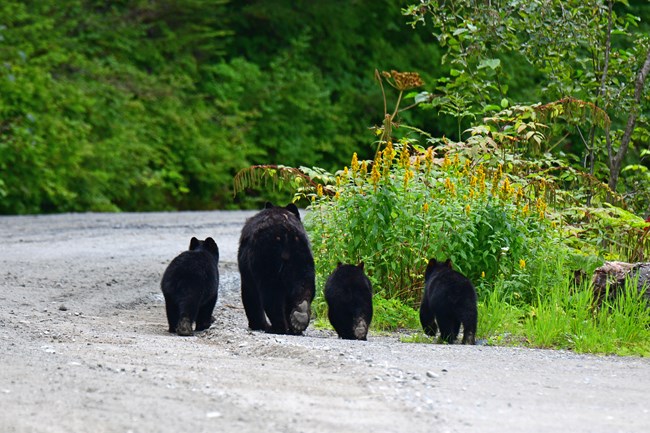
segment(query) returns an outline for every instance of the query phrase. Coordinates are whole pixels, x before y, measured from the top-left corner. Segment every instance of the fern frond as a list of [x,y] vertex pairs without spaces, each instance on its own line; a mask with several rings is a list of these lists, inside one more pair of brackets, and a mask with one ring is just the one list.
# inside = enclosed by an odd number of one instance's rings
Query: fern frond
[[312,176],[317,175],[318,179],[326,183],[332,175],[321,169],[316,168],[310,169],[303,167],[297,168],[280,165],[254,165],[243,169],[238,172],[233,179],[234,195],[249,188],[258,188],[271,185],[273,188],[282,189],[288,189],[295,193],[299,191],[305,195],[309,192],[315,192],[319,183]]

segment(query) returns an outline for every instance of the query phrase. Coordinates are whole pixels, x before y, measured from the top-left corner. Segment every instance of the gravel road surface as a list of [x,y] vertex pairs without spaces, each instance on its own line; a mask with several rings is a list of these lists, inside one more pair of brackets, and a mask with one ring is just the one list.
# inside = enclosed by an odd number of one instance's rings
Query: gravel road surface
[[[370,334],[367,342],[338,340],[333,332],[308,328],[305,336],[279,336],[249,331],[240,299],[236,255],[239,232],[250,211],[108,214],[69,214],[42,216],[0,217],[0,432],[337,432],[488,432],[650,432],[650,361],[645,358],[577,355],[569,352],[496,347],[400,343],[398,335]],[[191,236],[215,238],[220,248],[220,292],[212,329],[191,337],[169,335],[159,281],[168,262],[188,246]]]

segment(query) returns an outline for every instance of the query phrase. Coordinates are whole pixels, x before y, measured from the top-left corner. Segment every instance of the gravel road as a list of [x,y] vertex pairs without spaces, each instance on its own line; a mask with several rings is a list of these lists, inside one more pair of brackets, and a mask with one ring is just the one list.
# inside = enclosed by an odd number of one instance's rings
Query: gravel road
[[[644,432],[650,432],[650,361],[644,358],[576,355],[570,352],[481,346],[438,345],[401,343],[397,335],[370,334],[367,342],[338,340],[333,332],[308,328],[305,336],[278,336],[248,331],[240,298],[236,254],[240,229],[251,212],[199,212],[116,214],[72,214],[0,218],[0,432],[409,432]],[[191,338],[168,335],[163,298],[158,285],[164,269],[172,258],[187,248],[190,237],[214,237],[220,248],[220,295],[212,328]]]

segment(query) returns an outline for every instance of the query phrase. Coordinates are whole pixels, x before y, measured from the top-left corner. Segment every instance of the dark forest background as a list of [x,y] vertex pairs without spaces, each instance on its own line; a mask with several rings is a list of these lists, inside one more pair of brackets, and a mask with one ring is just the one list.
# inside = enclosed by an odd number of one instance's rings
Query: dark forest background
[[[0,214],[15,214],[83,211],[137,211],[187,209],[223,209],[252,206],[265,197],[233,195],[232,177],[243,168],[256,164],[319,167],[333,171],[348,165],[353,151],[363,159],[372,159],[376,146],[372,126],[381,124],[384,110],[381,90],[374,77],[375,71],[417,71],[425,83],[422,89],[434,93],[436,80],[449,74],[449,66],[441,61],[445,52],[429,26],[411,26],[402,9],[417,2],[400,0],[339,0],[317,1],[283,0],[158,0],[110,1],[88,0],[5,0],[0,3]],[[533,64],[506,55],[501,62],[508,75],[508,99],[521,103],[552,102],[539,84],[542,74]],[[436,109],[407,111],[399,120],[435,136],[459,140],[457,119]],[[624,165],[649,168],[648,135],[636,134]],[[642,18],[638,31],[647,32],[650,12],[647,0],[616,4],[619,10]],[[567,140],[559,151],[562,157],[579,164],[585,149],[576,141]],[[622,193],[639,187],[638,179],[629,182],[624,171],[619,187]],[[646,91],[641,119],[647,118],[648,99]],[[640,213],[645,206],[632,200]]]

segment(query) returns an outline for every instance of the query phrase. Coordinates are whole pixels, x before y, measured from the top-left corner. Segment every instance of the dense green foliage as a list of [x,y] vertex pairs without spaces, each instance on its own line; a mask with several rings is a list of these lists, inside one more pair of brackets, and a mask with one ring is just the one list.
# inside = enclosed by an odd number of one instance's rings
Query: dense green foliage
[[[97,1],[8,1],[1,4],[0,57],[4,65],[0,74],[2,128],[0,132],[0,169],[2,173],[0,212],[9,213],[129,209],[142,210],[200,206],[224,193],[232,171],[240,167],[249,151],[240,145],[226,126],[216,124],[213,101],[200,91],[200,75],[207,72],[199,66],[199,58],[218,60],[223,49],[224,31],[216,31],[217,24],[212,17],[198,13],[209,2],[136,2],[129,7],[125,2],[106,3]],[[211,1],[211,7],[220,7],[222,1]]]
[[[488,12],[473,0],[463,0],[451,3],[425,0],[405,11],[414,18],[413,25],[430,22],[441,45],[447,49],[443,58],[452,68],[449,75],[438,80],[441,96],[432,97],[431,105],[456,117],[459,122],[475,120],[479,114],[497,111],[511,102],[547,102],[568,97],[582,100],[603,111],[607,117],[590,118],[566,116],[567,126],[556,124],[554,128],[559,136],[567,134],[552,146],[579,157],[586,172],[606,181],[613,191],[617,191],[621,170],[630,162],[628,151],[642,157],[648,148],[648,98],[643,96],[647,77],[650,72],[650,36],[637,28],[640,18],[630,13],[628,0],[542,0],[496,1]],[[536,80],[527,86],[529,100],[523,100],[510,89],[518,82],[511,77],[523,68],[512,70],[505,65],[513,59],[528,67],[522,69],[534,71]],[[634,197],[629,201],[647,203],[650,198],[644,191],[640,197]],[[627,177],[647,182],[647,171]]]
[[352,160],[351,167],[338,177],[334,199],[323,196],[313,204],[308,226],[312,235],[314,251],[323,270],[333,269],[341,258],[353,263],[364,261],[376,287],[386,298],[400,298],[415,305],[419,302],[424,269],[429,257],[449,258],[473,281],[504,279],[513,286],[509,291],[514,296],[531,301],[542,281],[531,281],[528,272],[542,277],[546,274],[534,270],[545,267],[561,254],[560,231],[551,229],[552,222],[547,219],[544,191],[537,192],[527,178],[504,175],[501,165],[494,167],[467,159],[462,162],[456,153],[451,161],[448,151],[442,160],[435,162],[432,148],[412,160],[407,146],[403,142],[397,152],[389,142],[372,162]]
[[[0,200],[0,213],[30,213],[72,211],[224,208],[249,205],[269,197],[261,192],[233,197],[231,179],[238,170],[256,164],[322,167],[331,171],[346,163],[354,150],[363,159],[374,158],[368,127],[382,124],[381,93],[373,79],[374,70],[418,71],[424,81],[424,110],[401,111],[395,118],[394,136],[402,137],[409,131],[397,125],[413,125],[437,137],[466,138],[465,129],[484,115],[484,108],[501,106],[502,102],[544,103],[567,95],[607,105],[592,92],[603,61],[589,63],[590,55],[602,58],[602,35],[608,14],[600,6],[593,31],[583,32],[589,20],[562,21],[564,32],[574,35],[553,51],[527,44],[525,62],[515,43],[520,36],[540,41],[553,16],[536,13],[538,1],[531,3],[526,16],[508,25],[518,32],[499,33],[499,44],[489,40],[493,33],[449,28],[459,41],[481,43],[485,50],[469,50],[458,54],[483,53],[468,59],[468,71],[458,65],[465,58],[449,52],[450,38],[444,40],[423,3],[406,0],[349,2],[344,0],[322,2],[279,0],[179,0],[102,2],[97,0],[6,0],[0,6]],[[616,17],[607,98],[629,98],[643,45],[636,40],[647,32],[649,9],[645,1],[614,2]],[[635,213],[647,212],[648,171],[647,92],[616,187]],[[554,152],[579,167],[593,154],[594,176],[608,181],[606,142],[599,128],[591,139],[591,125],[570,120],[555,126]],[[612,134],[615,151],[627,106],[606,111],[616,126]],[[518,1],[478,14],[496,24]],[[551,84],[549,66],[559,60],[574,62]],[[570,6],[576,18],[590,12],[595,2],[574,2]],[[419,11],[426,25],[409,26]],[[535,52],[551,57],[536,60]],[[467,21],[455,21],[469,29]]]
[[318,165],[331,169],[349,159],[349,150],[360,146],[379,113],[374,108],[380,92],[371,82],[374,67],[434,70],[439,59],[437,46],[424,43],[419,35],[428,33],[409,31],[400,8],[408,2],[295,2],[284,0],[228,2],[224,0],[99,1],[95,0],[6,0],[0,7],[0,213],[222,208],[246,204],[244,195],[233,201],[232,178],[237,171],[252,164]]

